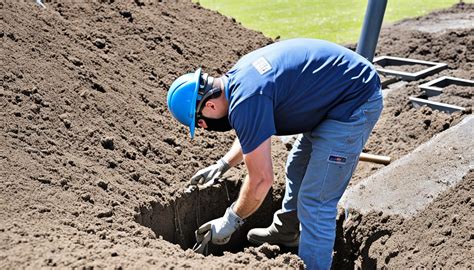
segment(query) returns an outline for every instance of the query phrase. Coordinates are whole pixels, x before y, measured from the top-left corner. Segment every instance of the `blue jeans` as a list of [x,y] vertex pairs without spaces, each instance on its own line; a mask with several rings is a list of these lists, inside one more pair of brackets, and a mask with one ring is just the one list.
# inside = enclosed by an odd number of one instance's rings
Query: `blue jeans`
[[301,228],[299,247],[299,255],[305,263],[308,269],[330,269],[332,261],[332,255],[336,230],[337,205],[346,188],[357,165],[360,153],[381,113],[383,106],[381,91],[377,91],[367,102],[354,111],[349,120],[345,122],[327,119],[322,122],[310,132],[302,134],[298,136],[288,157],[286,168],[286,188],[282,206],[284,212],[297,210]]

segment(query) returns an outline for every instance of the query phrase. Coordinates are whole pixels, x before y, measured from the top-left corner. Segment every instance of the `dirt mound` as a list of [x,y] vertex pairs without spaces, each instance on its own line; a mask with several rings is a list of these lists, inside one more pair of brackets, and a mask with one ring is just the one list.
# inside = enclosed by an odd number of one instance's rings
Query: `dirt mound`
[[381,238],[373,244],[369,252],[369,256],[376,259],[383,265],[389,268],[399,269],[404,268],[415,268],[422,266],[429,268],[439,268],[464,269],[472,266],[472,257],[467,254],[472,253],[474,246],[473,240],[474,234],[474,217],[470,210],[474,205],[472,198],[472,190],[474,190],[474,170],[471,170],[463,179],[461,183],[438,198],[415,218],[407,221],[390,236]]
[[[161,2],[149,1],[121,2],[113,1],[47,3],[47,9],[39,9],[31,1],[1,3],[1,103],[2,135],[0,155],[2,172],[0,237],[1,261],[2,268],[16,268],[20,266],[134,266],[153,265],[160,267],[201,265],[206,261],[216,267],[230,266],[283,267],[301,265],[295,255],[266,259],[255,252],[210,259],[205,258],[160,239],[153,231],[136,223],[137,214],[153,205],[171,205],[184,184],[196,170],[213,162],[222,155],[232,140],[232,136],[212,136],[204,138],[199,131],[194,141],[189,140],[188,130],[172,121],[166,107],[167,88],[177,75],[192,71],[200,65],[207,71],[216,74],[224,73],[241,55],[272,42],[258,33],[244,29],[233,20],[189,2]],[[203,209],[213,209],[211,205],[202,205]],[[174,228],[174,223],[170,221],[169,228]]]
[[[4,1],[0,3],[1,72],[0,85],[1,124],[0,157],[1,186],[0,193],[0,267],[4,269],[23,267],[133,267],[142,268],[201,267],[205,265],[217,267],[299,268],[303,266],[298,257],[272,246],[249,248],[237,239],[234,245],[214,252],[218,255],[227,250],[244,252],[205,257],[185,249],[192,244],[192,230],[209,219],[222,215],[223,209],[235,199],[239,183],[245,172],[237,168],[228,173],[230,182],[202,192],[204,196],[187,195],[182,192],[185,183],[196,170],[212,163],[224,153],[233,139],[233,133],[205,135],[199,129],[194,140],[189,140],[188,129],[171,120],[165,100],[168,87],[177,76],[201,66],[215,76],[224,73],[239,57],[252,50],[272,42],[259,33],[245,29],[233,20],[189,2],[129,1],[98,0],[61,3],[47,1],[47,9],[40,9],[31,2]],[[387,99],[385,111],[366,148],[369,152],[400,157],[441,131],[456,123],[463,116],[459,114],[448,115],[426,109],[415,111],[408,102],[408,95],[418,94],[417,82],[410,82]],[[379,53],[428,60],[449,62],[450,68],[442,73],[472,79],[472,29],[454,30],[441,35],[406,31],[395,26],[383,30]],[[281,201],[287,148],[274,141],[276,182],[261,212],[248,222],[248,227],[266,225]],[[371,165],[361,165],[355,179],[364,177],[379,167]],[[454,8],[453,14],[460,12],[461,8]]]
[[416,217],[407,220],[394,216],[388,216],[381,213],[372,213],[364,217],[354,212],[345,226],[345,239],[352,243],[359,243],[355,246],[351,246],[352,259],[348,260],[352,263],[344,266],[356,266],[366,269],[402,269],[425,268],[468,269],[472,264],[472,256],[468,255],[472,253],[473,245],[474,218],[471,211],[473,205],[472,198],[472,191],[474,187],[474,173],[472,169],[458,185],[445,192],[437,198]]

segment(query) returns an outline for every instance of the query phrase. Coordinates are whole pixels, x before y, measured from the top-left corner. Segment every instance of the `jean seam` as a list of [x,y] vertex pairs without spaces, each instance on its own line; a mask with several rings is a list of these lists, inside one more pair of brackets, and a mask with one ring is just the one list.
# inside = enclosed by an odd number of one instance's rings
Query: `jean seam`
[[[319,214],[320,210],[324,203],[323,202],[322,193],[324,189],[325,183],[326,185],[327,176],[329,168],[329,164],[327,164],[326,167],[324,178],[322,185],[322,187],[318,196],[316,197],[321,201],[319,204],[316,209],[315,214],[316,218],[314,221],[314,223],[318,223],[318,220],[320,216]],[[301,201],[300,197],[299,199],[298,197],[298,201]]]
[[326,168],[324,178],[321,189],[320,193],[318,197],[321,201],[321,205],[324,200],[323,195],[322,197],[323,189],[324,191],[326,185],[329,168],[330,165],[327,161],[326,166]]

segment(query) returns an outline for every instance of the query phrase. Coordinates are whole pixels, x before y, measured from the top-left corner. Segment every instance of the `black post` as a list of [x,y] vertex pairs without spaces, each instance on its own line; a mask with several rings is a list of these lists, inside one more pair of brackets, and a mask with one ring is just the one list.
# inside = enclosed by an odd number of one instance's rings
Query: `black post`
[[356,52],[363,56],[367,59],[372,62],[374,56],[377,43],[383,19],[387,3],[387,0],[368,0],[368,4],[360,37],[357,45]]

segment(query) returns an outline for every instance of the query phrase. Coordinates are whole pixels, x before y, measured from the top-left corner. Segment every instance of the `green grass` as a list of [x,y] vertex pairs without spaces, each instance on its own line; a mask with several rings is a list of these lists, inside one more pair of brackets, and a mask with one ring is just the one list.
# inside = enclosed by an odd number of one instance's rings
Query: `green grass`
[[[194,0],[207,8],[216,10],[225,15],[233,17],[245,27],[263,32],[267,36],[274,38],[279,36],[283,39],[298,37],[308,37],[324,39],[339,43],[347,43],[357,41],[367,5],[367,0],[250,0]],[[428,13],[433,10],[449,7],[460,0],[389,0],[384,19],[384,23],[397,21],[404,18],[420,16]],[[468,0],[467,2],[473,2],[474,0]]]

